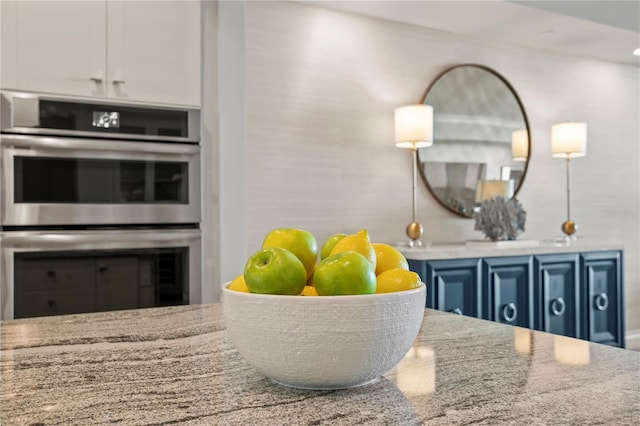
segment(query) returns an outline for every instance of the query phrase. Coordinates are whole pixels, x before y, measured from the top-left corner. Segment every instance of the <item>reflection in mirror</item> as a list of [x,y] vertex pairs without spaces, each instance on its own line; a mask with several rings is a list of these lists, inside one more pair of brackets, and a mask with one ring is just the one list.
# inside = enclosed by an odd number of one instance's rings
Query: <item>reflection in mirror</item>
[[509,198],[516,195],[523,181],[527,169],[530,150],[530,131],[524,110],[514,90],[504,78],[491,69],[478,65],[458,65],[440,75],[428,89],[423,102],[434,107],[434,145],[428,148],[418,150],[418,167],[427,186],[438,202],[453,212],[465,217],[472,217],[473,211],[486,197],[477,192],[491,184],[482,181],[513,181],[502,186],[506,191],[503,195]]

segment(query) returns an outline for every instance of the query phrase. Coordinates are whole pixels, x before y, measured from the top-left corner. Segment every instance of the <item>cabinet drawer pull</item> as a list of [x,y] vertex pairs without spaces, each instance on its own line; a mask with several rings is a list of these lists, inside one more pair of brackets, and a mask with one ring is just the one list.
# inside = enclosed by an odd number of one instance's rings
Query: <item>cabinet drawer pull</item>
[[503,307],[502,311],[503,319],[508,322],[513,322],[517,317],[517,309],[516,305],[512,302]]
[[561,297],[556,298],[558,299],[554,299],[551,303],[551,309],[552,313],[556,316],[561,316],[565,313],[566,305],[564,299]]
[[606,293],[602,293],[597,295],[596,295],[594,299],[594,303],[597,310],[602,311],[606,310],[608,307],[609,302],[608,297]]
[[96,77],[91,77],[90,80],[96,83],[102,83],[104,79]]
[[113,79],[112,84],[117,85],[125,84],[125,81],[123,80],[114,80]]
[[459,315],[463,315],[463,311],[459,308],[455,308],[448,311],[451,313],[453,313]]

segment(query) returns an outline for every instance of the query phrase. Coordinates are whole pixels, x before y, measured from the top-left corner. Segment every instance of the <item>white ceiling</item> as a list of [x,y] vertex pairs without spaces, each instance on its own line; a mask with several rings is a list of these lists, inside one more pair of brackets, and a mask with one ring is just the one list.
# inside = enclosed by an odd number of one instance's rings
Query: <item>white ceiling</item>
[[350,12],[469,36],[483,40],[517,45],[565,54],[635,65],[640,67],[640,56],[635,56],[631,53],[640,46],[640,0],[620,1],[532,1],[468,0],[368,1],[299,0],[300,2],[326,8]]

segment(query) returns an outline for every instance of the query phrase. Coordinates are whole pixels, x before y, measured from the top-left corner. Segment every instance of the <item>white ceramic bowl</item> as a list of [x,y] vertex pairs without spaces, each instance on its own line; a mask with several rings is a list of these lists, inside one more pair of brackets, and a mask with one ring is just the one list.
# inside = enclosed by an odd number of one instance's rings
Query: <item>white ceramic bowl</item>
[[362,385],[372,381],[385,373],[397,364],[410,349],[419,331],[423,319],[426,297],[426,286],[410,291],[369,295],[345,296],[320,296],[316,297],[267,295],[237,292],[226,289],[228,283],[223,286],[223,311],[229,338],[247,362],[260,372],[274,381],[287,386],[309,389],[340,389]]

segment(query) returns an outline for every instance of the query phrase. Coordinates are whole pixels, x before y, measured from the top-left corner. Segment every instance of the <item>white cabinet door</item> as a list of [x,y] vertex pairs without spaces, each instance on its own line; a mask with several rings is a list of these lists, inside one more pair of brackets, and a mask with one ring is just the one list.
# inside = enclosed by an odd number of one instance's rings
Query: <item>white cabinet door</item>
[[106,1],[2,1],[0,5],[1,21],[1,52],[0,84],[2,88],[8,89],[87,96],[106,96]]
[[108,38],[107,42],[108,62],[108,96],[112,98],[158,103],[178,104],[196,106],[200,105],[200,1],[108,1]]
[[146,102],[200,106],[200,1],[104,1],[1,1],[0,6],[1,31],[0,36],[0,86],[4,89],[119,99]]

